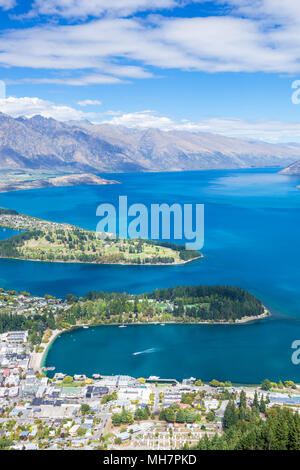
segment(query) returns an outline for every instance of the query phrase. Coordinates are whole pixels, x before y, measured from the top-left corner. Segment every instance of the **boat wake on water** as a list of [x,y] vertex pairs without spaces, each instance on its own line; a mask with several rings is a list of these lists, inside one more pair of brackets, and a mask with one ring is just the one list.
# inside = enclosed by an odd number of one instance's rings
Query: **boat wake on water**
[[137,356],[135,355],[148,354],[152,353],[157,352],[157,348],[150,348],[145,350],[132,353],[132,355]]

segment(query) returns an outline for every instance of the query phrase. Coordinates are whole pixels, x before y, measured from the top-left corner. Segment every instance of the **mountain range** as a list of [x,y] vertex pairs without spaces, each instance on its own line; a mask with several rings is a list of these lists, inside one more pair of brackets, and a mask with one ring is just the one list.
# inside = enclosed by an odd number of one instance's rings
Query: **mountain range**
[[62,122],[37,115],[31,118],[16,118],[0,113],[0,169],[44,170],[72,172],[87,172],[91,173],[110,172],[173,171],[215,169],[227,169],[257,167],[285,167],[300,159],[300,147],[296,144],[273,144],[260,141],[237,139],[210,133],[181,131],[162,131],[158,129],[136,129],[106,124],[93,124],[88,121],[78,121]]

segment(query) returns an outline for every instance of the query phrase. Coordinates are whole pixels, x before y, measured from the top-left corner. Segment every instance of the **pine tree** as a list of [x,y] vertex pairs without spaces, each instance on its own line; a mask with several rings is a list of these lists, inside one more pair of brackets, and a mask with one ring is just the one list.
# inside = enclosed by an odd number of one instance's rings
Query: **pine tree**
[[258,408],[259,408],[259,404],[257,391],[255,391],[255,393],[253,403],[253,407]]
[[238,415],[236,410],[234,402],[230,401],[228,403],[224,414],[223,423],[223,428],[224,430],[228,429],[236,424],[237,424],[238,419]]
[[261,397],[259,409],[260,409],[260,412],[265,414],[266,410],[266,405],[264,400],[263,395]]
[[244,390],[242,390],[240,394],[240,399],[239,408],[246,408],[246,394]]

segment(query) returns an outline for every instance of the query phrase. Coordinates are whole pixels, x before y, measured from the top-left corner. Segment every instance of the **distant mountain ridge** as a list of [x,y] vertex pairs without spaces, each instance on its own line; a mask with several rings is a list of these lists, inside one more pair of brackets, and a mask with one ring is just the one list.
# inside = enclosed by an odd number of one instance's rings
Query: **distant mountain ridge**
[[247,141],[209,133],[180,131],[162,131],[158,129],[135,129],[105,124],[93,124],[87,121],[71,122],[62,122],[40,116],[29,118],[16,118],[0,113],[0,169],[46,170],[57,171],[94,173],[107,172],[177,171],[213,169],[227,169],[257,167],[284,167],[300,159],[300,147],[292,144],[273,144],[257,141]]

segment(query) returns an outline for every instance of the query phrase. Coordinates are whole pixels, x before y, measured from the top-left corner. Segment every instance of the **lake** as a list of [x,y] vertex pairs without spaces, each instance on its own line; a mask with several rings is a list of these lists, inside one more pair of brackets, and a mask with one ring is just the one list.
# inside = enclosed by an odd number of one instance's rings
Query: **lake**
[[[106,342],[95,356],[111,357],[105,366],[101,361],[91,365],[102,373],[129,373],[135,376],[153,374],[162,376],[186,377],[190,375],[206,378],[230,379],[235,381],[256,382],[268,376],[272,379],[289,378],[300,381],[300,367],[291,363],[291,342],[300,338],[300,251],[299,247],[300,231],[300,191],[295,188],[300,182],[300,178],[278,175],[275,169],[261,170],[253,169],[173,173],[131,174],[105,175],[121,182],[123,185],[53,188],[0,194],[0,206],[14,209],[27,214],[59,222],[67,222],[94,230],[97,224],[96,207],[103,202],[117,203],[119,195],[127,195],[129,204],[142,203],[148,206],[152,203],[205,203],[205,244],[202,251],[205,258],[186,265],[176,266],[102,266],[82,264],[55,264],[9,260],[0,260],[0,286],[28,291],[36,295],[53,294],[60,297],[70,293],[83,296],[89,290],[125,291],[130,293],[151,291],[156,288],[178,285],[213,284],[236,285],[247,289],[260,298],[272,312],[272,319],[249,325],[217,326],[138,326],[125,329],[108,328],[112,344],[116,344],[115,334],[124,333],[125,344],[132,342],[132,334],[138,343],[132,343],[137,351],[161,347],[161,352],[132,356],[131,346],[127,351],[128,362],[120,355],[113,357]],[[91,357],[84,348],[85,334],[90,343],[91,330],[80,330],[83,344],[76,343],[78,349],[83,352],[77,373],[88,372]],[[60,351],[55,364],[50,353],[48,359],[62,371],[69,370],[68,355]],[[180,357],[174,356],[172,348],[180,334],[185,347],[179,347]],[[54,343],[51,354],[67,341],[68,333]],[[156,340],[144,345],[138,341],[138,330],[144,338]]]

